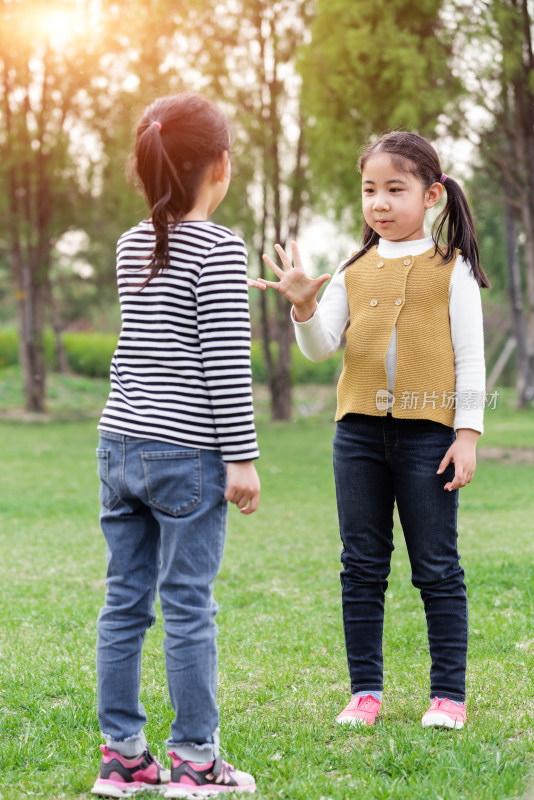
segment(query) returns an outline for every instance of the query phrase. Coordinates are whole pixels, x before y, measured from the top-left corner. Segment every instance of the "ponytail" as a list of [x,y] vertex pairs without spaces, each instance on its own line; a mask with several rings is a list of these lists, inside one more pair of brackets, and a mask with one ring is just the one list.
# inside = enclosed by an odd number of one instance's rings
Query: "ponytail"
[[170,265],[169,240],[169,230],[177,226],[194,206],[202,182],[208,169],[230,146],[230,135],[228,122],[222,113],[200,95],[184,93],[159,99],[146,109],[137,127],[134,154],[130,161],[129,174],[139,178],[149,207],[156,238],[155,244],[148,266],[150,271],[140,290]]
[[[422,184],[426,190],[436,182],[442,183],[446,191],[446,206],[434,223],[432,233],[435,244],[435,254],[439,253],[447,264],[454,260],[456,249],[461,250],[463,258],[469,263],[472,274],[479,286],[486,288],[490,287],[490,282],[480,264],[479,251],[473,218],[465,195],[459,184],[442,172],[438,156],[431,144],[424,138],[416,134],[400,131],[393,131],[382,136],[366,148],[359,160],[359,169],[363,171],[365,163],[370,156],[380,152],[389,153],[396,167],[405,172],[412,173]],[[379,242],[379,234],[370,227],[364,219],[362,230],[362,247],[343,265],[343,270],[359,259]]]
[[[489,288],[491,284],[480,264],[478,243],[473,219],[467,199],[460,185],[452,178],[445,176],[443,184],[446,191],[446,206],[434,223],[432,230],[432,235],[436,244],[436,253],[440,253],[447,264],[453,260],[456,249],[461,250],[464,260],[470,264],[471,271],[479,286]],[[444,251],[441,242],[446,243]]]

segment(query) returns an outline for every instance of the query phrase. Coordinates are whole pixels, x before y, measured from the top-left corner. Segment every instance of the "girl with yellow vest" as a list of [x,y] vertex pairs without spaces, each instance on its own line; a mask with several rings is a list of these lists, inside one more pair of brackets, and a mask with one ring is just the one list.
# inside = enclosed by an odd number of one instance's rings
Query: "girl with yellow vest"
[[[364,222],[361,248],[337,270],[318,305],[317,294],[330,275],[312,279],[304,272],[296,243],[292,242],[292,259],[276,244],[283,268],[263,256],[279,281],[249,281],[250,285],[278,290],[293,304],[292,316],[300,349],[310,359],[318,362],[333,354],[345,336],[344,366],[338,385],[337,425],[334,441],[334,468],[340,532],[343,546],[341,580],[344,629],[352,697],[336,721],[354,725],[373,724],[381,705],[383,686],[382,644],[385,595],[393,545],[393,509],[396,502],[411,564],[413,585],[420,590],[426,615],[431,662],[430,679],[431,706],[422,717],[423,726],[463,727],[465,720],[465,678],[468,635],[467,596],[457,548],[458,490],[472,480],[476,462],[476,442],[483,429],[485,376],[480,288],[490,284],[480,265],[474,225],[465,195],[457,182],[443,173],[436,151],[423,137],[407,132],[391,132],[379,138],[366,149],[360,160]],[[425,236],[425,214],[441,200],[445,188],[447,205],[434,224],[431,236]]]

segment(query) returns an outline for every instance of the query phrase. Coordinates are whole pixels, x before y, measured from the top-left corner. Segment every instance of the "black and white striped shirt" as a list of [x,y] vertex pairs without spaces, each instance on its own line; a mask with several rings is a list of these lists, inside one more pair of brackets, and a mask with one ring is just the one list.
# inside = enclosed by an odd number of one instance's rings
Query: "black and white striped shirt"
[[250,460],[258,457],[252,401],[250,353],[250,324],[246,278],[247,255],[243,240],[228,229],[208,221],[184,222],[169,233],[170,267],[152,279],[146,287],[138,291],[148,274],[147,265],[156,241],[151,221],[143,221],[120,237],[117,247],[117,277],[122,320],[122,329],[110,369],[111,391],[98,426],[102,430],[209,450],[220,449],[223,459],[230,462]]

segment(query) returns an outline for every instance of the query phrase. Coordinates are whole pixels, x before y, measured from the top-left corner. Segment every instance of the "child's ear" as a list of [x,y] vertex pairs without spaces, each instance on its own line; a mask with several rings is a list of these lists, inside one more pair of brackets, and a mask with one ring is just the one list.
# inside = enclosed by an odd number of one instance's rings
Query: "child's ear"
[[434,206],[441,198],[444,190],[443,185],[439,182],[435,182],[430,188],[426,190],[425,194],[425,198],[424,207],[428,209]]
[[225,149],[213,164],[213,176],[214,182],[221,182],[225,179],[227,172],[229,164],[229,153]]

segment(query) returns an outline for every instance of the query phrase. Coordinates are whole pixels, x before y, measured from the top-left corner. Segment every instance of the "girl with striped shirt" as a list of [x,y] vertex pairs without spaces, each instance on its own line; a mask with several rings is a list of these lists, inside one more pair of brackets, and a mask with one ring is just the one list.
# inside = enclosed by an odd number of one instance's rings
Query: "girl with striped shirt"
[[[152,216],[120,236],[117,249],[117,276],[123,326],[111,366],[111,391],[99,424],[100,438],[98,450],[102,528],[106,541],[108,558],[106,602],[98,618],[97,665],[99,722],[105,740],[99,774],[92,793],[112,797],[125,797],[145,789],[158,790],[170,799],[192,791],[254,791],[254,779],[223,761],[219,754],[217,688],[216,611],[212,588],[223,555],[228,501],[246,515],[258,508],[260,485],[253,461],[258,457],[251,393],[250,330],[246,273],[247,254],[241,237],[207,219],[225,197],[230,179],[229,126],[221,112],[198,95],[181,94],[159,99],[147,108],[137,127],[132,172],[140,181]],[[154,601],[159,590],[166,637],[164,645],[169,694],[175,714],[167,743],[172,765],[170,772],[153,758],[143,733],[147,714],[139,700],[142,648],[146,630],[155,622]]]

